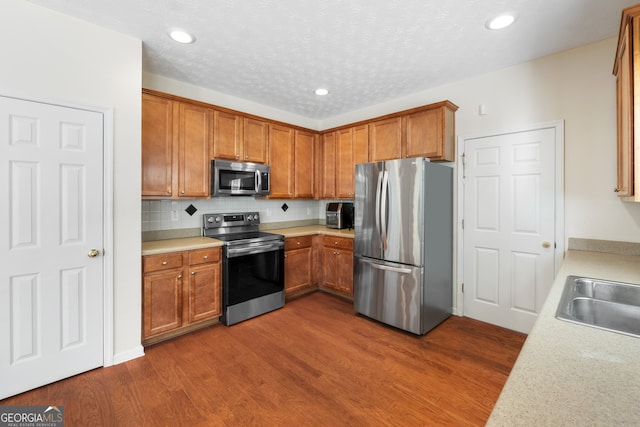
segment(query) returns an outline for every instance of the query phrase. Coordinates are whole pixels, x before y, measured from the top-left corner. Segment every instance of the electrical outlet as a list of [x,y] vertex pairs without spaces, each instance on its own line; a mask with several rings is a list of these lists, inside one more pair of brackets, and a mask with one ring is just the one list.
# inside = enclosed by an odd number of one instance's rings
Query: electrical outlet
[[171,213],[171,220],[174,221],[178,221],[179,219],[179,215],[177,210],[172,210]]
[[272,210],[271,208],[267,208],[266,211],[266,213],[267,217],[271,217],[272,215]]
[[308,216],[311,215],[311,208],[309,207],[307,207],[307,214]]

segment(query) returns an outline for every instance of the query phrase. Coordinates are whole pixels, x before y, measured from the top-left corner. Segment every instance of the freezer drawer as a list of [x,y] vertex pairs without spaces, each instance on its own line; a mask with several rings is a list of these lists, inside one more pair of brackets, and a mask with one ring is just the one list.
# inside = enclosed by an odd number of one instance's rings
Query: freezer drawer
[[357,256],[354,259],[354,306],[356,312],[384,323],[416,334],[423,334],[421,309],[423,268],[375,260]]

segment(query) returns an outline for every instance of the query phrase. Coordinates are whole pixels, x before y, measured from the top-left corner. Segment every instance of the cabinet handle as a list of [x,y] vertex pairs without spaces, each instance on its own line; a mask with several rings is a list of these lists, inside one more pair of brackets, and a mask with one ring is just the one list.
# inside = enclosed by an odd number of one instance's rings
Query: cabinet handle
[[162,261],[162,265],[166,265],[169,263],[166,261]]

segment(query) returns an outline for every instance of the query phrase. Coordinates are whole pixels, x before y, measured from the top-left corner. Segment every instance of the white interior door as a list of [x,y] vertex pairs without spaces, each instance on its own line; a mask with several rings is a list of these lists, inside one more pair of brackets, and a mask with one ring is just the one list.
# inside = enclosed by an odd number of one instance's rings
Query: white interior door
[[555,177],[556,151],[556,130],[552,127],[465,140],[463,257],[464,315],[473,318],[525,333],[529,332],[554,280],[556,194]]
[[0,196],[3,206],[0,212],[0,341],[0,399],[103,365],[103,114],[96,112],[4,97],[0,97]]

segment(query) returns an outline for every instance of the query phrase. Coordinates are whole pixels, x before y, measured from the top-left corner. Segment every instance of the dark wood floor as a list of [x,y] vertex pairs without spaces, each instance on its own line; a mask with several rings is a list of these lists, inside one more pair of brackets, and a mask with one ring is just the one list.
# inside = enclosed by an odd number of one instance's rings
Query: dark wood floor
[[416,337],[353,314],[352,304],[325,293],[314,293],[286,303],[285,308],[230,327],[217,325],[146,349],[146,356],[120,365],[95,370],[1,401],[0,405],[64,405],[66,426],[210,426],[214,425],[243,426],[361,426],[484,425],[524,342],[525,335],[466,318],[452,317],[424,337]]

